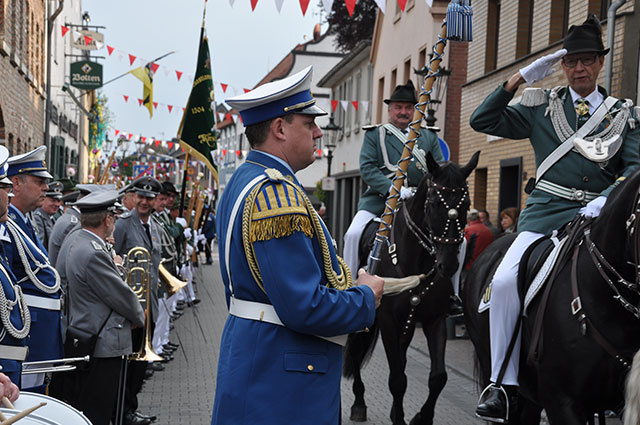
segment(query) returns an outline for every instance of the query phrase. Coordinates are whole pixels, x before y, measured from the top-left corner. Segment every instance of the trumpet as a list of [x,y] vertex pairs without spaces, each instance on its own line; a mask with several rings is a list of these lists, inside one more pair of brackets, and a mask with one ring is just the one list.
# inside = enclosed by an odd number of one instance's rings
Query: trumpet
[[152,265],[150,252],[145,247],[133,247],[127,254],[123,263],[123,268],[125,271],[126,282],[139,299],[143,306],[145,314],[144,337],[144,341],[140,350],[130,356],[130,360],[139,361],[159,361],[164,359],[153,351],[151,342],[152,338],[151,332],[150,315],[151,285],[150,286],[151,269]]
[[166,291],[169,297],[173,295],[186,286],[187,282],[179,279],[170,274],[168,270],[160,263],[159,270],[159,279]]

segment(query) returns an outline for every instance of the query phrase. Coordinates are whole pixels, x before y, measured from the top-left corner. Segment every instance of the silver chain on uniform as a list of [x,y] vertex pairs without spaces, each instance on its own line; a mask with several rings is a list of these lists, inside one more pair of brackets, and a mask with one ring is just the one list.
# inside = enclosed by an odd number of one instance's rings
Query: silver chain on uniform
[[[56,269],[51,266],[46,255],[39,249],[35,243],[31,242],[31,249],[25,249],[25,245],[29,244],[30,239],[16,223],[10,217],[6,224],[7,228],[12,235],[26,274],[25,278],[21,279],[18,283],[23,282],[28,279],[40,290],[48,294],[56,293],[60,288],[60,278]],[[55,277],[55,284],[52,286],[48,286],[40,281],[37,276],[37,272],[48,267],[53,273]],[[31,269],[31,265],[27,256],[32,260],[36,267],[35,271]],[[41,262],[34,256],[32,249],[40,256]]]

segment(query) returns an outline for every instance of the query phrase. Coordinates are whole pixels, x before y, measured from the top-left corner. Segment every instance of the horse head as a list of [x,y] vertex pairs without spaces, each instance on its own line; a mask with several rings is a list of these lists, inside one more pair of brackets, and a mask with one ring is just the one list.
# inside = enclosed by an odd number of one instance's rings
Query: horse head
[[470,205],[470,201],[466,179],[477,165],[480,152],[476,152],[465,166],[461,167],[456,163],[448,162],[440,164],[434,160],[429,152],[426,157],[428,172],[421,180],[410,208],[412,217],[422,217],[420,226],[430,238],[435,249],[435,270],[439,277],[449,278],[458,270],[458,248],[464,237],[464,230],[466,223],[466,216]]

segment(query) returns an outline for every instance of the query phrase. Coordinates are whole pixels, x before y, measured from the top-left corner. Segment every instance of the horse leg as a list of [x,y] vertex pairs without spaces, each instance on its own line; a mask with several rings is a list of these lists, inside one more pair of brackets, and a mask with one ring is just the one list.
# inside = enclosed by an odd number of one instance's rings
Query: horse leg
[[409,425],[432,425],[434,416],[435,404],[447,381],[447,375],[445,367],[446,327],[446,322],[444,316],[427,325],[423,325],[423,331],[427,339],[431,361],[431,365],[429,377],[429,396],[419,412],[414,416]]
[[587,416],[569,398],[561,394],[557,394],[554,396],[555,402],[546,404],[546,410],[549,422],[552,425],[583,425],[586,423],[594,424],[593,412]]
[[360,368],[354,374],[354,380],[352,388],[355,398],[354,402],[351,408],[351,412],[350,419],[356,422],[365,422],[367,419],[367,407],[365,403],[364,396],[365,387],[361,377]]
[[381,331],[382,339],[389,367],[389,376],[388,385],[393,398],[390,416],[393,425],[406,425],[404,418],[403,400],[407,385],[407,378],[405,372],[406,362],[406,353],[414,332],[415,328],[406,329],[406,335],[402,334],[403,327],[392,325],[381,325]]

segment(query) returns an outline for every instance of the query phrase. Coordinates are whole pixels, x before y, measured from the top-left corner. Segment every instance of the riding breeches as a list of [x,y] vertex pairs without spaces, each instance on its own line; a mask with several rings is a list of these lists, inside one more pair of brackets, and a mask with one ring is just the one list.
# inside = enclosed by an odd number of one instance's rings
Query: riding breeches
[[343,258],[351,271],[354,278],[357,276],[359,258],[358,253],[360,240],[363,232],[368,222],[377,216],[367,210],[361,210],[357,212],[352,221],[344,236],[344,241]]
[[[517,285],[518,269],[522,255],[531,244],[543,236],[543,234],[526,231],[519,233],[502,260],[493,277],[492,284],[489,316],[491,356],[491,381],[496,383],[506,355],[507,349],[513,334],[520,311],[520,303]],[[501,385],[518,385],[518,370],[520,354],[521,333],[518,332],[516,343],[507,364],[505,373]]]

